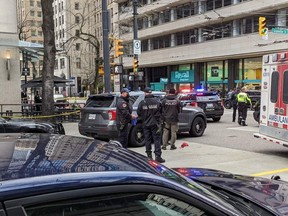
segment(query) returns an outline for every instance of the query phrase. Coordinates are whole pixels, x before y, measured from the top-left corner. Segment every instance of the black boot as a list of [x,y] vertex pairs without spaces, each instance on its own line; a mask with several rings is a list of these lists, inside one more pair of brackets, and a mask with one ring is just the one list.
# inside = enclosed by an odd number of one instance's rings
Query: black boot
[[248,126],[245,121],[246,120],[242,120],[241,125],[244,126]]
[[166,161],[160,156],[156,156],[155,158],[155,162],[156,161],[160,163],[164,163]]
[[152,152],[147,152],[147,157],[151,159],[153,159],[152,154]]

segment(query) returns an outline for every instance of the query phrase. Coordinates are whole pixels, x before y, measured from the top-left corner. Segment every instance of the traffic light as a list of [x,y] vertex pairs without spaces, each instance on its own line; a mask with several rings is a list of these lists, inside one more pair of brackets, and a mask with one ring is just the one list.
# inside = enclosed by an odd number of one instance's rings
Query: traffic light
[[117,58],[122,55],[124,54],[123,49],[124,48],[122,44],[123,40],[117,39],[115,39],[115,44],[114,42],[115,48],[115,58]]
[[133,63],[133,72],[136,73],[137,73],[139,65],[138,66],[139,62],[138,59],[134,58]]
[[259,17],[259,35],[262,36],[266,36],[267,34],[268,28],[267,30],[266,23],[266,17]]

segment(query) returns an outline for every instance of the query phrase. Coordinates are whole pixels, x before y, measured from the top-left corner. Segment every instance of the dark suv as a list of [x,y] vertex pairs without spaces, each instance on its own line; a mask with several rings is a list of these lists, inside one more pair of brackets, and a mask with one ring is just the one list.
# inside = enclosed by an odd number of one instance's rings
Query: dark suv
[[218,92],[208,91],[200,91],[200,92],[180,93],[178,94],[178,98],[179,98],[183,106],[195,106],[199,107],[203,109],[207,118],[212,118],[214,122],[220,121],[221,117],[224,113],[224,109],[220,98],[217,93]]
[[[252,107],[254,107],[257,101],[259,101],[261,98],[261,91],[257,90],[247,90],[246,92],[250,98],[252,103]],[[224,103],[224,107],[227,109],[233,108],[232,107],[231,94],[225,98]]]
[[[80,134],[91,137],[98,138],[113,139],[118,137],[116,125],[116,104],[118,99],[120,95],[118,92],[114,94],[103,94],[93,95],[89,97],[85,105],[81,110],[81,114],[80,121],[78,125],[79,130]],[[206,126],[206,117],[202,109],[195,107],[184,107],[179,115],[179,133],[188,132],[192,136],[199,137],[204,133]],[[135,147],[144,146],[144,141],[143,128],[141,120],[138,120],[136,125],[129,125],[129,145]],[[139,104],[145,97],[144,92],[140,91],[135,92],[130,92],[129,102],[133,107],[133,114],[137,115],[136,114],[137,108]],[[160,100],[165,97],[165,92],[153,92],[151,93]]]

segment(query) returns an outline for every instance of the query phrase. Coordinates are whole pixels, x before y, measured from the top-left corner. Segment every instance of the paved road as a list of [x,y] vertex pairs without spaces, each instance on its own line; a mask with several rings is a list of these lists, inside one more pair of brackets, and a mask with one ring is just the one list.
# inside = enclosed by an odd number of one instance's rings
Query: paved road
[[[240,126],[236,123],[231,123],[231,118],[232,114],[231,110],[225,110],[225,113],[220,122],[208,122],[208,125],[204,135],[198,138],[190,138],[189,136],[185,135],[180,136],[176,144],[179,148],[184,142],[188,143],[188,147],[178,149],[173,151],[169,150],[163,151],[163,156],[166,160],[165,165],[169,167],[199,167],[224,170],[230,172],[247,175],[251,175],[269,177],[275,174],[280,175],[282,179],[288,181],[288,148],[283,147],[268,141],[254,138],[253,133],[258,131],[258,125],[253,119],[251,110],[249,113],[247,122],[248,126],[244,127]],[[77,123],[64,123],[66,134],[80,136],[77,127]],[[141,148],[132,148],[131,150],[135,151],[141,154],[145,154],[145,150],[142,146]]]

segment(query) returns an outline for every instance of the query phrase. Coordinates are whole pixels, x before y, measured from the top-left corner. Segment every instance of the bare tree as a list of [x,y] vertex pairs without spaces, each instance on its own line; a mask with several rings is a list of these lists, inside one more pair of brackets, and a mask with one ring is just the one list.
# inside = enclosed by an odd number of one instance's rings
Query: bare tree
[[54,115],[54,100],[53,95],[54,83],[53,79],[55,62],[56,51],[55,44],[54,25],[53,14],[53,0],[41,0],[42,11],[43,15],[43,22],[42,27],[44,38],[44,57],[43,70],[42,103],[42,115]]
[[[93,93],[98,93],[98,86],[100,82],[99,73],[99,68],[102,63],[103,65],[103,61],[100,55],[100,41],[97,35],[97,31],[95,25],[95,23],[91,21],[97,12],[101,11],[101,8],[94,7],[91,11],[91,5],[95,5],[92,0],[86,0],[82,7],[82,11],[75,13],[72,11],[68,11],[74,19],[76,23],[71,23],[71,26],[67,29],[77,29],[79,34],[71,35],[64,44],[66,50],[75,44],[79,40],[87,43],[91,47],[93,47],[92,58],[90,54],[90,61],[93,60],[94,70],[85,70],[90,74],[85,77],[93,77],[93,85],[91,89]],[[90,23],[94,23],[92,27],[90,25],[89,27]],[[91,50],[90,53],[91,55]]]

